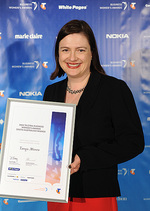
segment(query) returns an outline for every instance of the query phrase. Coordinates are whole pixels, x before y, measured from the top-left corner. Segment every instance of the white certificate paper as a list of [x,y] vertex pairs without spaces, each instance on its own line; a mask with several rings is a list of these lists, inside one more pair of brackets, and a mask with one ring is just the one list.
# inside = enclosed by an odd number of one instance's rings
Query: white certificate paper
[[60,202],[67,202],[68,200],[70,173],[68,166],[71,162],[75,115],[75,105],[62,103],[14,99],[9,98],[7,102],[6,116],[5,120],[2,144],[1,175],[0,173],[0,196],[38,200]]

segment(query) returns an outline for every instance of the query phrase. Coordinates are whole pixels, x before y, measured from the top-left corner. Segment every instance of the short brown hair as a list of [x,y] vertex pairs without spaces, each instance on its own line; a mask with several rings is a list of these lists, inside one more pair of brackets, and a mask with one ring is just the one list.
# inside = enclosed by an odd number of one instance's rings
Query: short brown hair
[[103,74],[105,74],[105,72],[101,65],[100,64],[98,52],[97,46],[94,34],[91,28],[85,21],[81,20],[71,20],[62,27],[58,34],[57,39],[55,45],[55,56],[56,66],[55,70],[51,75],[50,79],[52,80],[56,78],[57,76],[60,77],[65,74],[65,73],[59,64],[59,42],[65,37],[70,34],[79,33],[83,33],[86,37],[87,38],[91,49],[92,55],[91,67],[91,71],[94,69]]

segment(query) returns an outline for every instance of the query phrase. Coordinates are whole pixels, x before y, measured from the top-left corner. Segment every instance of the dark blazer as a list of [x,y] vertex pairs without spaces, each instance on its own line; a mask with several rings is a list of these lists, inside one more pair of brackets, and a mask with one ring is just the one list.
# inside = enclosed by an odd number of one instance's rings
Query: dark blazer
[[[102,75],[94,70],[91,74],[90,78],[77,106],[74,138],[73,155],[78,154],[81,160],[80,170],[71,176],[70,185],[70,197],[87,197],[91,198],[96,197],[105,197],[120,196],[120,191],[117,176],[118,173],[117,168],[117,164],[121,163],[133,158],[143,151],[144,147],[144,139],[141,124],[133,97],[131,92],[125,82],[110,76]],[[66,93],[67,79],[64,80],[51,85],[46,88],[43,99],[47,101],[64,102]]]

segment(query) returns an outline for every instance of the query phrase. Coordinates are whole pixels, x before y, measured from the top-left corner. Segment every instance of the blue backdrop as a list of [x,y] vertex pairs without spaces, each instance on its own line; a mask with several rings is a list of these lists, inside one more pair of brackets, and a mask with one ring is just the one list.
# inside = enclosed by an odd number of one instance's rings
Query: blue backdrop
[[[64,24],[72,19],[82,19],[88,22],[94,32],[97,41],[101,63],[107,74],[120,78],[126,81],[133,93],[142,123],[144,132],[146,145],[144,153],[140,155],[132,160],[118,166],[118,174],[122,195],[118,200],[119,211],[146,211],[150,210],[150,169],[149,165],[150,161],[150,70],[150,0],[125,1],[117,0],[72,0],[48,0],[43,2],[37,0],[33,2],[30,0],[0,0],[0,143],[2,139],[3,127],[5,119],[5,113],[7,98],[10,97],[37,100],[42,100],[44,90],[47,85],[59,80],[49,81],[49,76],[55,67],[54,56],[54,46],[57,34],[60,29]],[[43,211],[47,210],[47,206],[46,202],[34,202],[23,200],[1,198],[0,211],[22,211],[26,210]]]

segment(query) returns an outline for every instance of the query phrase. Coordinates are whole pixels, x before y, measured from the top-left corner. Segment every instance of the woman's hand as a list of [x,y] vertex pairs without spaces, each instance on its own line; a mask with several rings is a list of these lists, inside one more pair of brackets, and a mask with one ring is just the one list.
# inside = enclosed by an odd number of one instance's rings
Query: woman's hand
[[79,170],[81,161],[79,156],[76,154],[74,158],[74,160],[69,166],[69,167],[71,170],[71,174],[75,173]]

